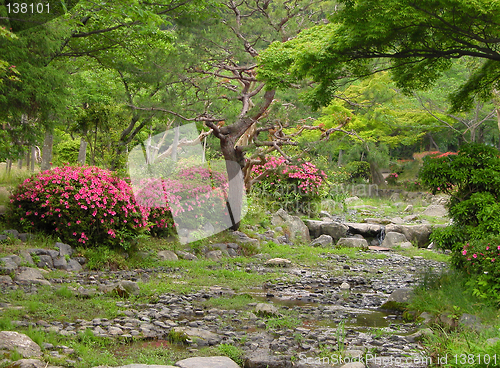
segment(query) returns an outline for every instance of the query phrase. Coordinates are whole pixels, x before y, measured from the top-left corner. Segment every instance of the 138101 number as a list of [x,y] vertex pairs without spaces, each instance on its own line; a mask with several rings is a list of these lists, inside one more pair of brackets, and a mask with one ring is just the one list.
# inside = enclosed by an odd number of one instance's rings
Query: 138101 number
[[49,3],[44,3],[46,4],[40,3],[35,4],[21,3],[11,3],[5,5],[9,14],[33,14],[50,13],[50,7]]

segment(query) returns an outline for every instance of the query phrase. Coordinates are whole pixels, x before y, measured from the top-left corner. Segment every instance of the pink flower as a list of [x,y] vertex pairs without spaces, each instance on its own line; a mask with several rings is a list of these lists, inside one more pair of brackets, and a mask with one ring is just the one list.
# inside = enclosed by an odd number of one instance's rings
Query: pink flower
[[468,252],[464,249],[462,252],[462,256],[463,254],[465,256],[467,253]]
[[473,258],[477,258],[477,254],[473,254]]

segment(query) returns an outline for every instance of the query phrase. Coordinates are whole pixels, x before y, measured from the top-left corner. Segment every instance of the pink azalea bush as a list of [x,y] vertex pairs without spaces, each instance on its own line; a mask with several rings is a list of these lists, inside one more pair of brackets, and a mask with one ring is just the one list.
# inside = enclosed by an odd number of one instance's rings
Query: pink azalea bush
[[151,235],[169,235],[173,233],[175,228],[174,217],[189,212],[193,223],[191,227],[196,228],[196,223],[205,218],[215,222],[221,214],[221,209],[225,209],[226,195],[228,184],[224,174],[207,168],[203,166],[194,166],[181,169],[175,174],[175,178],[144,178],[134,185],[136,201],[147,212]]
[[397,183],[398,177],[399,175],[396,173],[391,173],[387,176],[386,180],[389,185],[395,185]]
[[299,160],[297,164],[287,163],[286,158],[280,157],[270,156],[264,165],[255,165],[252,169],[252,178],[260,178],[258,182],[254,185],[254,189],[262,191],[263,195],[274,200],[283,207],[287,207],[291,209],[299,207],[305,203],[312,202],[320,200],[327,176],[324,171],[320,170],[313,164],[309,162]]
[[24,231],[41,231],[58,236],[61,240],[72,245],[119,245],[127,248],[129,241],[148,228],[147,220],[148,212],[146,208],[138,206],[134,198],[131,188],[126,181],[117,177],[107,170],[89,166],[76,167],[72,166],[65,166],[42,172],[37,175],[27,179],[16,189],[10,200],[9,217],[11,223],[16,224]]
[[500,278],[500,236],[494,236],[483,239],[470,241],[464,244],[460,252],[453,253],[453,260],[454,264],[467,273],[471,277],[468,283],[474,295],[495,301],[500,305],[500,285],[498,281]]

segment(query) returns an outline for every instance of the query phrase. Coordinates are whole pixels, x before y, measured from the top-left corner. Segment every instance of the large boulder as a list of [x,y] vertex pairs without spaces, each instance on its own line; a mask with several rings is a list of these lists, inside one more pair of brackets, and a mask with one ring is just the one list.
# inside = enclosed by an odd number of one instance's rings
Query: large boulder
[[184,334],[188,339],[195,343],[199,346],[203,346],[210,345],[210,346],[218,344],[221,340],[220,336],[210,331],[198,328],[186,327],[175,327],[171,330],[176,334],[180,334],[180,335]]
[[444,205],[438,204],[431,204],[424,210],[422,214],[427,216],[436,217],[443,217],[447,216],[448,212]]
[[319,237],[312,241],[310,245],[316,247],[320,246],[321,247],[327,247],[332,245],[333,243],[333,239],[330,235],[324,234],[322,235],[319,236]]
[[371,238],[379,236],[382,229],[382,226],[378,224],[370,223],[345,223],[348,227],[350,235],[351,234],[359,234],[365,237]]
[[162,250],[164,251],[159,251],[157,254],[159,260],[162,261],[176,261],[178,260],[178,256],[173,251],[167,250]]
[[387,232],[381,246],[384,247],[392,248],[397,246],[408,241],[405,235],[401,233],[395,232]]
[[413,289],[409,288],[401,288],[396,290],[390,295],[388,299],[381,307],[382,309],[403,311],[407,306],[409,302],[413,295]]
[[333,241],[337,241],[341,238],[345,237],[347,235],[348,227],[345,225],[341,223],[337,222],[323,222],[320,227],[320,231],[322,235],[323,234],[329,235],[332,237]]
[[244,362],[244,367],[249,368],[293,368],[294,364],[291,359],[291,356],[285,355],[273,355],[269,349],[257,349],[259,350],[249,352],[249,354],[245,357]]
[[346,247],[355,248],[368,249],[368,243],[365,239],[355,238],[341,238],[337,243],[338,248],[339,247]]
[[32,339],[25,335],[14,331],[0,331],[0,356],[3,351],[11,352],[16,351],[20,354],[25,358],[36,357],[41,357],[42,355],[41,349],[39,345],[35,343]]
[[176,366],[182,368],[240,368],[238,364],[237,364],[231,359],[227,357],[223,356],[214,356],[210,357],[197,357],[189,358],[176,362]]
[[298,241],[305,242],[309,242],[310,240],[309,229],[305,224],[298,216],[294,216],[290,215],[283,209],[279,209],[272,217],[271,222],[273,226],[280,226],[284,228],[288,238],[292,242]]
[[405,235],[408,241],[413,242],[417,242],[419,247],[424,247],[428,245],[430,241],[429,238],[432,231],[432,226],[428,224],[414,225],[404,225],[388,224],[385,229],[386,233],[393,232],[397,232]]
[[14,280],[20,282],[33,283],[35,284],[50,285],[50,282],[46,280],[45,279],[40,271],[40,270],[34,268],[24,267],[20,267],[20,273],[15,276]]

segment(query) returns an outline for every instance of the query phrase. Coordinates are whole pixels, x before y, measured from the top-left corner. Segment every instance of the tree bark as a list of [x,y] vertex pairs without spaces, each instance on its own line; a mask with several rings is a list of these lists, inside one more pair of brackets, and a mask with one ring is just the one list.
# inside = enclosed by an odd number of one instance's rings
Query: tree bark
[[79,151],[78,158],[78,162],[80,165],[84,165],[86,161],[86,155],[87,143],[83,137],[81,137]]
[[53,127],[47,127],[46,130],[44,139],[44,143],[42,151],[41,171],[49,170],[51,168],[51,164],[53,153]]
[[35,171],[36,152],[36,148],[35,146],[31,146],[31,150],[30,167],[30,171],[33,172]]
[[377,185],[381,185],[385,184],[385,180],[378,166],[375,162],[370,162],[370,170],[372,179],[372,183]]

